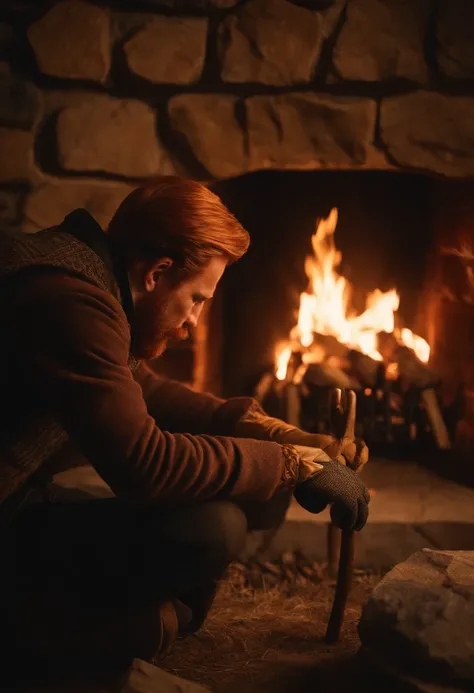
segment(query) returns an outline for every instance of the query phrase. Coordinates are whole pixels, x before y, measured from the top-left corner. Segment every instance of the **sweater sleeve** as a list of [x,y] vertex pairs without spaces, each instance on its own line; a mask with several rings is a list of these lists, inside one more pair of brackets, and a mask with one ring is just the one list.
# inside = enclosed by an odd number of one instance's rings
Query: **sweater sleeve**
[[71,438],[116,494],[136,500],[172,502],[207,499],[213,497],[243,499],[268,500],[280,489],[294,486],[297,463],[286,448],[275,443],[204,435],[176,434],[160,429],[148,412],[140,385],[135,381],[128,366],[130,334],[126,317],[119,303],[109,294],[82,280],[57,274],[30,278],[24,282],[16,298],[17,350],[22,362],[24,381],[40,404],[58,417]]
[[155,373],[149,365],[142,362],[134,377],[140,385],[147,405],[148,411],[160,428],[173,432],[204,433],[214,435],[235,436],[238,421],[251,409],[260,408],[256,401],[251,397],[235,397],[225,400],[208,393],[197,392],[182,383],[165,378]]

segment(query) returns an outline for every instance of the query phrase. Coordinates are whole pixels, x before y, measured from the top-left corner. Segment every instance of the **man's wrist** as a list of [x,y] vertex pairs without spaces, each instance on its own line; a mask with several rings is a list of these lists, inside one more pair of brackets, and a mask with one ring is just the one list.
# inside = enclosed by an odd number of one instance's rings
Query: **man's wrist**
[[295,448],[299,458],[298,475],[298,483],[302,483],[315,474],[323,470],[324,463],[330,462],[331,458],[323,451],[319,449],[305,446],[296,445]]
[[295,446],[287,444],[280,445],[285,461],[282,479],[282,488],[288,488],[293,489],[298,482],[300,461],[298,453]]
[[298,482],[296,483],[301,483],[305,481],[316,473],[322,470],[323,466],[319,464],[303,460],[300,459],[298,474]]

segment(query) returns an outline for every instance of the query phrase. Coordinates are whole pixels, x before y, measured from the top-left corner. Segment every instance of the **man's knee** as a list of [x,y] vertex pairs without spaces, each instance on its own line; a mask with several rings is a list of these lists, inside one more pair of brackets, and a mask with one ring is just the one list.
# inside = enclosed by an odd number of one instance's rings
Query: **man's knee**
[[151,542],[158,541],[160,566],[168,565],[168,569],[160,571],[160,581],[165,593],[169,596],[178,595],[184,590],[219,579],[225,571],[228,565],[240,552],[244,545],[247,532],[247,521],[244,512],[233,503],[226,501],[210,501],[178,508],[165,515],[161,513],[155,515],[151,527]]
[[211,557],[218,558],[226,565],[237,556],[244,547],[247,530],[247,521],[244,512],[232,502],[224,501],[216,501],[202,505],[200,521],[202,532],[202,539]]
[[247,521],[249,531],[276,529],[282,525],[291,502],[291,493],[288,491],[284,491],[275,495],[269,500],[265,502],[250,502],[244,503],[240,506],[245,514]]

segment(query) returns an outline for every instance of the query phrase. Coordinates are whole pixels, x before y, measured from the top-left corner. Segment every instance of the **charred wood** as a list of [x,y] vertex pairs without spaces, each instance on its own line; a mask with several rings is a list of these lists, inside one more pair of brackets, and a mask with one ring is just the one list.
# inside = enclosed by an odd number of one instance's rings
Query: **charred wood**
[[254,390],[254,397],[259,403],[263,403],[267,396],[271,390],[274,384],[275,376],[269,372],[265,372],[261,377]]
[[331,335],[324,335],[317,333],[313,333],[313,341],[311,347],[319,347],[323,349],[327,357],[334,356],[343,359],[348,358],[349,349],[346,345],[337,340],[337,338]]
[[439,405],[438,399],[435,390],[432,388],[427,388],[422,391],[421,395],[427,417],[430,423],[434,437],[439,448],[443,450],[450,449],[451,445],[449,436]]
[[408,385],[412,385],[422,389],[432,387],[436,385],[440,382],[440,377],[420,360],[417,357],[413,350],[405,346],[399,344],[393,334],[384,332],[378,333],[378,345],[380,353],[386,362],[395,362],[398,366],[399,378]]
[[303,379],[304,384],[310,387],[335,387],[345,389],[349,389],[353,388],[355,384],[352,378],[341,369],[326,363],[309,364]]
[[383,382],[384,374],[384,364],[371,358],[371,357],[356,350],[350,350],[348,356],[353,375],[365,386],[373,388],[379,385]]

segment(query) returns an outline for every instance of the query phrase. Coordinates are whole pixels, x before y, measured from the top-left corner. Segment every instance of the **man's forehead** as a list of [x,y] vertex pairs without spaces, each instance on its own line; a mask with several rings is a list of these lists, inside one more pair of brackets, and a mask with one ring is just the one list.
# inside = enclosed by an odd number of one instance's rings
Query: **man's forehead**
[[211,294],[213,294],[216,286],[222,275],[227,263],[225,258],[217,257],[211,259],[208,264],[193,275],[189,277],[188,284],[191,288],[198,290],[204,293],[206,291]]

